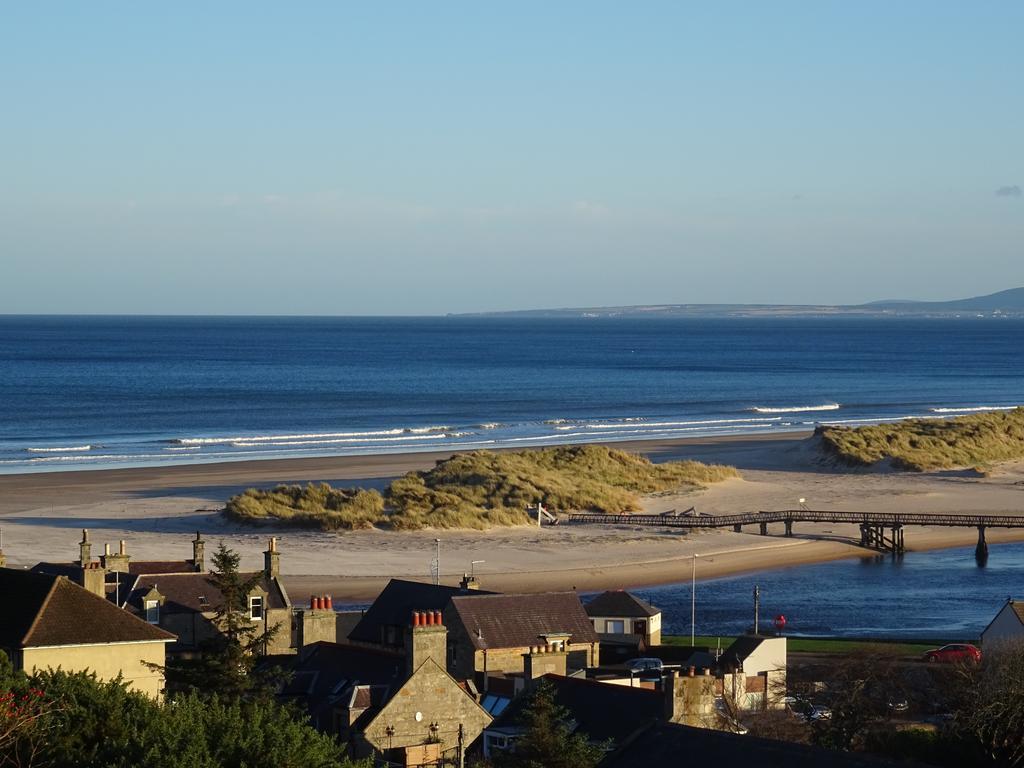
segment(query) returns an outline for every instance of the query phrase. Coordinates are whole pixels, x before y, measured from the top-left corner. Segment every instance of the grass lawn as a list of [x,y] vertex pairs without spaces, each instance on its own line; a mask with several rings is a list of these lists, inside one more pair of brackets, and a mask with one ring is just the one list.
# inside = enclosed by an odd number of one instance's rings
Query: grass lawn
[[[879,655],[910,656],[919,655],[930,649],[940,646],[947,641],[936,641],[931,643],[848,639],[789,637],[787,647],[790,652],[847,654],[852,653],[867,653]],[[735,638],[731,637],[697,636],[695,640],[696,645],[716,648],[720,644],[723,649],[727,648]],[[663,636],[662,643],[668,645],[689,645],[690,636]]]

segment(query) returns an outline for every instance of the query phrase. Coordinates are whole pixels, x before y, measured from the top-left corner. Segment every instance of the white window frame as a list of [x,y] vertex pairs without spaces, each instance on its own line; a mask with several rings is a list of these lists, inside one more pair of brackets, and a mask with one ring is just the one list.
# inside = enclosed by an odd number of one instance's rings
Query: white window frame
[[606,622],[606,632],[610,634],[625,634],[627,631],[627,622],[623,619],[608,619]]
[[[261,595],[251,595],[248,600],[249,606],[249,617],[251,621],[259,621],[263,620],[265,616],[266,608],[264,597]],[[256,606],[259,605],[258,614],[256,616]]]
[[146,599],[145,603],[146,621],[151,624],[157,625],[160,621],[160,605],[158,600],[154,599]]

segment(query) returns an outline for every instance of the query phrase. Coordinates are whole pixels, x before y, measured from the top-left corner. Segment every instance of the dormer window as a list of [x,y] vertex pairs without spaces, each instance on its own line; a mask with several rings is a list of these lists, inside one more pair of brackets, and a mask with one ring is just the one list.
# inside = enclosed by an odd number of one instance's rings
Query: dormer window
[[158,600],[145,600],[146,621],[151,624],[159,624],[160,618],[160,608]]
[[262,620],[264,616],[264,601],[263,596],[249,596],[249,607],[250,619],[254,621]]

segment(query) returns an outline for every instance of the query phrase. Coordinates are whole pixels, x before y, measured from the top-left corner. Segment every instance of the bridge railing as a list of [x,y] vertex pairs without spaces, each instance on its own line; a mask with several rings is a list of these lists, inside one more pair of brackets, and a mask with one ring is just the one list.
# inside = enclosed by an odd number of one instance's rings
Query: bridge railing
[[913,513],[885,513],[838,511],[798,510],[787,510],[751,512],[723,515],[703,515],[667,517],[661,515],[639,514],[574,513],[569,516],[570,523],[609,524],[688,528],[713,528],[784,522],[818,522],[864,524],[876,526],[894,527],[911,525],[953,527],[1024,528],[1024,515],[992,515]]

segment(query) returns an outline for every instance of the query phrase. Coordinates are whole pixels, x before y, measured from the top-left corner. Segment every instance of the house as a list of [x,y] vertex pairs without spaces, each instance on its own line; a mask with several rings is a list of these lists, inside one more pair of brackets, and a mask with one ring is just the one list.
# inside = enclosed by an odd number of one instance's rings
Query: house
[[984,649],[989,650],[1001,646],[1024,641],[1024,602],[1018,602],[1011,598],[1007,598],[1007,600],[988,625],[981,633],[981,642]]
[[457,587],[396,579],[390,580],[347,637],[349,643],[398,650],[404,649],[408,619],[414,610],[445,610],[453,596],[470,596],[494,594],[479,589],[475,581],[471,581],[467,578]]
[[3,620],[0,624],[0,648],[10,657],[14,667],[28,672],[59,668],[69,672],[90,671],[103,680],[122,679],[128,687],[157,698],[164,689],[163,667],[167,645],[175,640],[173,635],[136,617],[61,575],[52,575],[0,568],[0,594],[4,595]]
[[[553,688],[555,704],[569,711],[573,724],[573,732],[582,734],[595,743],[617,743],[627,738],[639,728],[664,718],[664,698],[659,691],[640,688],[621,688],[582,678],[566,677],[563,669],[561,673],[543,675],[539,677]],[[516,740],[524,730],[521,720],[530,697],[521,694],[485,729],[483,736],[483,751],[485,758],[490,758],[495,752],[513,748]]]
[[624,590],[602,592],[585,604],[586,612],[593,622],[595,631],[604,639],[604,635],[613,636],[635,636],[643,639],[643,644],[648,647],[661,644],[661,611],[643,600]]
[[876,768],[880,766],[907,765],[864,754],[841,752],[800,744],[662,722],[657,722],[643,727],[615,748],[599,764],[599,768],[674,768],[683,764],[690,765],[739,766],[746,768],[818,768],[823,765],[832,768]]
[[294,666],[290,682],[281,690],[281,697],[304,704],[317,727],[347,744],[351,755],[358,758],[374,755],[404,766],[434,765],[442,758],[461,766],[465,753],[491,721],[491,716],[480,706],[472,686],[458,681],[445,670],[448,634],[440,610],[412,611],[404,629],[403,652],[332,643],[318,643],[303,650]]
[[[153,561],[133,560],[123,539],[116,554],[107,545],[98,559],[92,559],[89,531],[83,529],[77,562],[63,563],[42,562],[33,567],[34,572],[65,576],[97,595],[176,636],[177,642],[168,650],[173,653],[192,653],[219,631],[214,623],[215,611],[224,598],[210,580],[205,561],[205,542],[198,531],[192,542],[192,559]],[[296,642],[292,619],[292,605],[280,577],[280,555],[276,538],[271,538],[264,553],[264,570],[240,575],[244,579],[255,578],[256,582],[246,604],[250,619],[262,631],[276,627],[276,632],[265,650],[269,654],[293,652]]]
[[451,597],[444,611],[445,620],[450,628],[448,669],[458,679],[479,678],[484,690],[489,686],[488,677],[524,673],[525,659],[536,647],[556,647],[565,651],[568,670],[586,669],[598,663],[599,639],[576,593],[570,591],[532,594],[488,594],[471,596],[459,595]]

